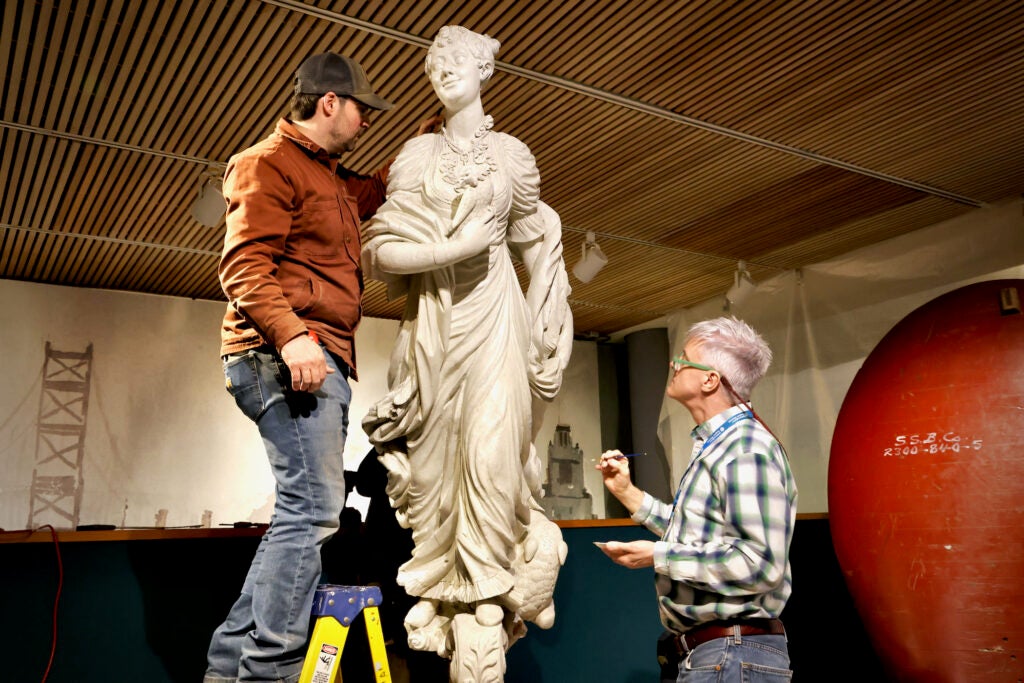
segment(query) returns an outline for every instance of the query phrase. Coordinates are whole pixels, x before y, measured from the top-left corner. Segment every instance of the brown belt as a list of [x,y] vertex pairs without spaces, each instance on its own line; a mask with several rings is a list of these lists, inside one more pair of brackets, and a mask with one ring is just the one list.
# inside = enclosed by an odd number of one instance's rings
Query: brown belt
[[707,622],[699,625],[681,635],[676,637],[680,653],[691,651],[702,644],[714,639],[734,636],[736,627],[738,627],[740,636],[761,635],[785,635],[785,629],[780,619],[736,619]]

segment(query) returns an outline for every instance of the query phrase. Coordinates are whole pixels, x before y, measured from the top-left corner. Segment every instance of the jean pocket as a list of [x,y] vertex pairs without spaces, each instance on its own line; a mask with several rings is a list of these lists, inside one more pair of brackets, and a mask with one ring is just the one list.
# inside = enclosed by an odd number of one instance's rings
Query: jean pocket
[[792,680],[793,674],[791,670],[757,664],[742,662],[741,665],[743,683],[785,683]]
[[259,362],[255,352],[249,351],[243,354],[228,358],[224,363],[224,369],[226,389],[233,397],[237,405],[244,415],[254,422],[258,421],[267,408],[267,396],[266,388],[261,380]]
[[699,646],[688,652],[684,662],[685,669],[690,672],[721,671],[727,662],[727,651],[723,644],[724,639],[715,639]]

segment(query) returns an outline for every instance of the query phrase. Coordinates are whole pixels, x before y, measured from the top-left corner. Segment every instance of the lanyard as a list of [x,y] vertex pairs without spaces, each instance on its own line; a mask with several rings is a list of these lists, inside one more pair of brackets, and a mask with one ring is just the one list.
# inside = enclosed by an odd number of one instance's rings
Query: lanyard
[[732,426],[741,420],[752,416],[752,411],[744,411],[734,415],[716,429],[703,443],[700,450],[694,460],[695,460],[726,431]]
[[670,520],[674,515],[679,502],[679,497],[682,491],[682,486],[690,469],[706,450],[724,433],[735,424],[744,419],[753,416],[752,412],[748,410],[734,415],[727,420],[714,431],[703,443],[697,455],[693,457],[688,466],[681,479],[675,496],[673,502],[673,508],[670,516]]

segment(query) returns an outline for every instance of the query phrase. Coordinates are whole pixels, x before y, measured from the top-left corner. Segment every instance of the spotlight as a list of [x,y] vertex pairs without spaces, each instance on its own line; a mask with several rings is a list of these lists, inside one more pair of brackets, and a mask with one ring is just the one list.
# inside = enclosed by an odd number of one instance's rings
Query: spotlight
[[219,225],[226,210],[225,201],[213,178],[207,177],[200,186],[198,197],[193,204],[191,210],[192,216],[202,225],[213,228]]
[[734,284],[730,287],[725,296],[727,309],[740,304],[750,296],[755,291],[756,286],[746,268],[745,262],[740,260],[734,275]]
[[574,266],[572,271],[576,278],[583,283],[589,283],[607,263],[608,259],[596,242],[595,232],[589,231],[586,234],[586,239],[582,246],[582,255],[580,261]]

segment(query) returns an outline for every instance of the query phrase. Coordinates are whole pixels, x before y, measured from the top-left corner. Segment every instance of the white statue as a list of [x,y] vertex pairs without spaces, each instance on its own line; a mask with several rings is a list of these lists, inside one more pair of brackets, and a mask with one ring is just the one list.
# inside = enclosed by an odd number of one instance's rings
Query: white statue
[[[554,210],[539,201],[539,174],[529,148],[510,135],[494,132],[480,100],[481,89],[493,72],[499,42],[458,26],[441,28],[426,56],[426,73],[445,111],[442,133],[422,135],[407,142],[390,169],[387,201],[367,225],[362,259],[366,273],[389,284],[389,295],[408,297],[389,372],[389,390],[362,422],[389,473],[388,494],[402,524],[412,529],[415,546],[411,559],[399,568],[398,583],[419,600],[405,619],[411,647],[452,657],[451,679],[461,681],[503,680],[505,649],[525,631],[524,618],[548,628],[555,617],[550,595],[566,550],[558,527],[542,515],[542,468],[532,445],[543,403],[555,397],[571,350],[572,319],[567,300],[570,291],[562,257],[560,220]],[[530,281],[525,297],[517,279],[513,257],[523,262]]]

